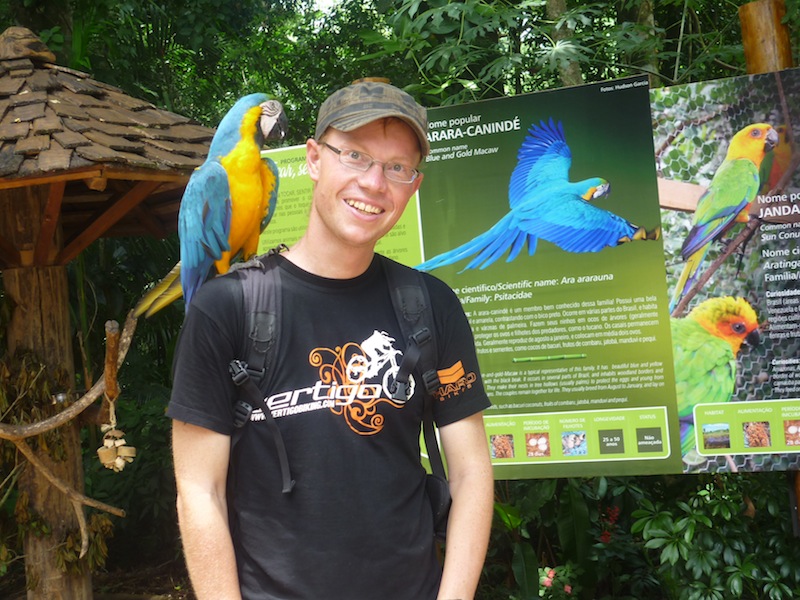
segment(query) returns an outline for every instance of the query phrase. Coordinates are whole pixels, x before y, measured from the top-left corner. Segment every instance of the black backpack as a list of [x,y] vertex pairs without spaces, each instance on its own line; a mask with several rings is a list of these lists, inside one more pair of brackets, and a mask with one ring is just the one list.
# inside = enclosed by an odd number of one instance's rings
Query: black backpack
[[[234,446],[254,407],[261,408],[274,441],[281,468],[284,493],[290,493],[295,483],[290,473],[286,451],[280,432],[259,388],[270,377],[280,343],[281,304],[280,275],[276,255],[286,247],[280,246],[264,254],[232,268],[242,284],[247,328],[241,358],[232,360],[229,366],[230,374],[239,391],[234,411],[234,433],[231,441]],[[432,411],[433,394],[440,386],[436,365],[436,337],[428,291],[421,273],[378,254],[387,275],[393,306],[407,346],[392,388],[393,400],[408,400],[411,374],[416,373],[415,382],[421,382],[424,387],[423,433],[433,474],[447,485],[444,470],[433,426]],[[446,497],[432,502],[449,505],[449,491]],[[446,522],[446,508],[434,506],[434,515],[443,511]]]

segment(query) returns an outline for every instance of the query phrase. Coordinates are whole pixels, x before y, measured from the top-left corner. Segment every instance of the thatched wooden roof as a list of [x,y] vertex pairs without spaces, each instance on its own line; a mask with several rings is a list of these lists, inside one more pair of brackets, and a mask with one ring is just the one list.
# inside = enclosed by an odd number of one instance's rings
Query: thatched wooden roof
[[[176,229],[179,202],[189,175],[205,159],[214,130],[200,125],[183,116],[156,107],[151,103],[129,96],[117,88],[95,80],[87,74],[54,64],[55,56],[28,29],[13,27],[0,34],[0,210],[4,209],[4,195],[14,188],[48,185],[50,190],[44,213],[51,223],[55,216],[63,232],[64,247],[56,258],[42,249],[38,257],[51,256],[42,264],[64,264],[100,236],[137,235],[164,236]],[[20,258],[9,241],[0,239],[0,266],[17,266]]]

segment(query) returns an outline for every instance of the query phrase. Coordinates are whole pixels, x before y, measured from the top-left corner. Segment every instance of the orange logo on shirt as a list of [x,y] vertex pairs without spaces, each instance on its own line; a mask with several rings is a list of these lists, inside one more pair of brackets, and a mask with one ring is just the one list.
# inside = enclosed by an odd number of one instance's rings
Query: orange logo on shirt
[[453,396],[457,396],[462,392],[470,388],[477,378],[475,372],[466,373],[462,362],[459,361],[449,368],[437,371],[441,386],[434,395],[441,401]]

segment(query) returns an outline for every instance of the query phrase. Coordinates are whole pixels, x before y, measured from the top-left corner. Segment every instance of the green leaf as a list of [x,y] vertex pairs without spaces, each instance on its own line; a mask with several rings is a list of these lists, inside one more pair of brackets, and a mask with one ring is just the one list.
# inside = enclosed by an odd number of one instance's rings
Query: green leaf
[[532,547],[527,542],[517,542],[514,546],[512,562],[512,570],[514,574],[515,581],[526,598],[531,596],[538,588],[538,563],[536,555]]

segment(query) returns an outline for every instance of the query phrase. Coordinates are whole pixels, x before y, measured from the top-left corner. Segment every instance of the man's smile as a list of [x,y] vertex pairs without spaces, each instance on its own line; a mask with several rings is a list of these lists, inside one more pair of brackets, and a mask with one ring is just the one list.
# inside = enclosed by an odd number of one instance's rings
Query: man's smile
[[354,208],[359,211],[369,214],[380,214],[385,211],[381,208],[367,204],[361,201],[349,199],[344,200],[350,207]]

